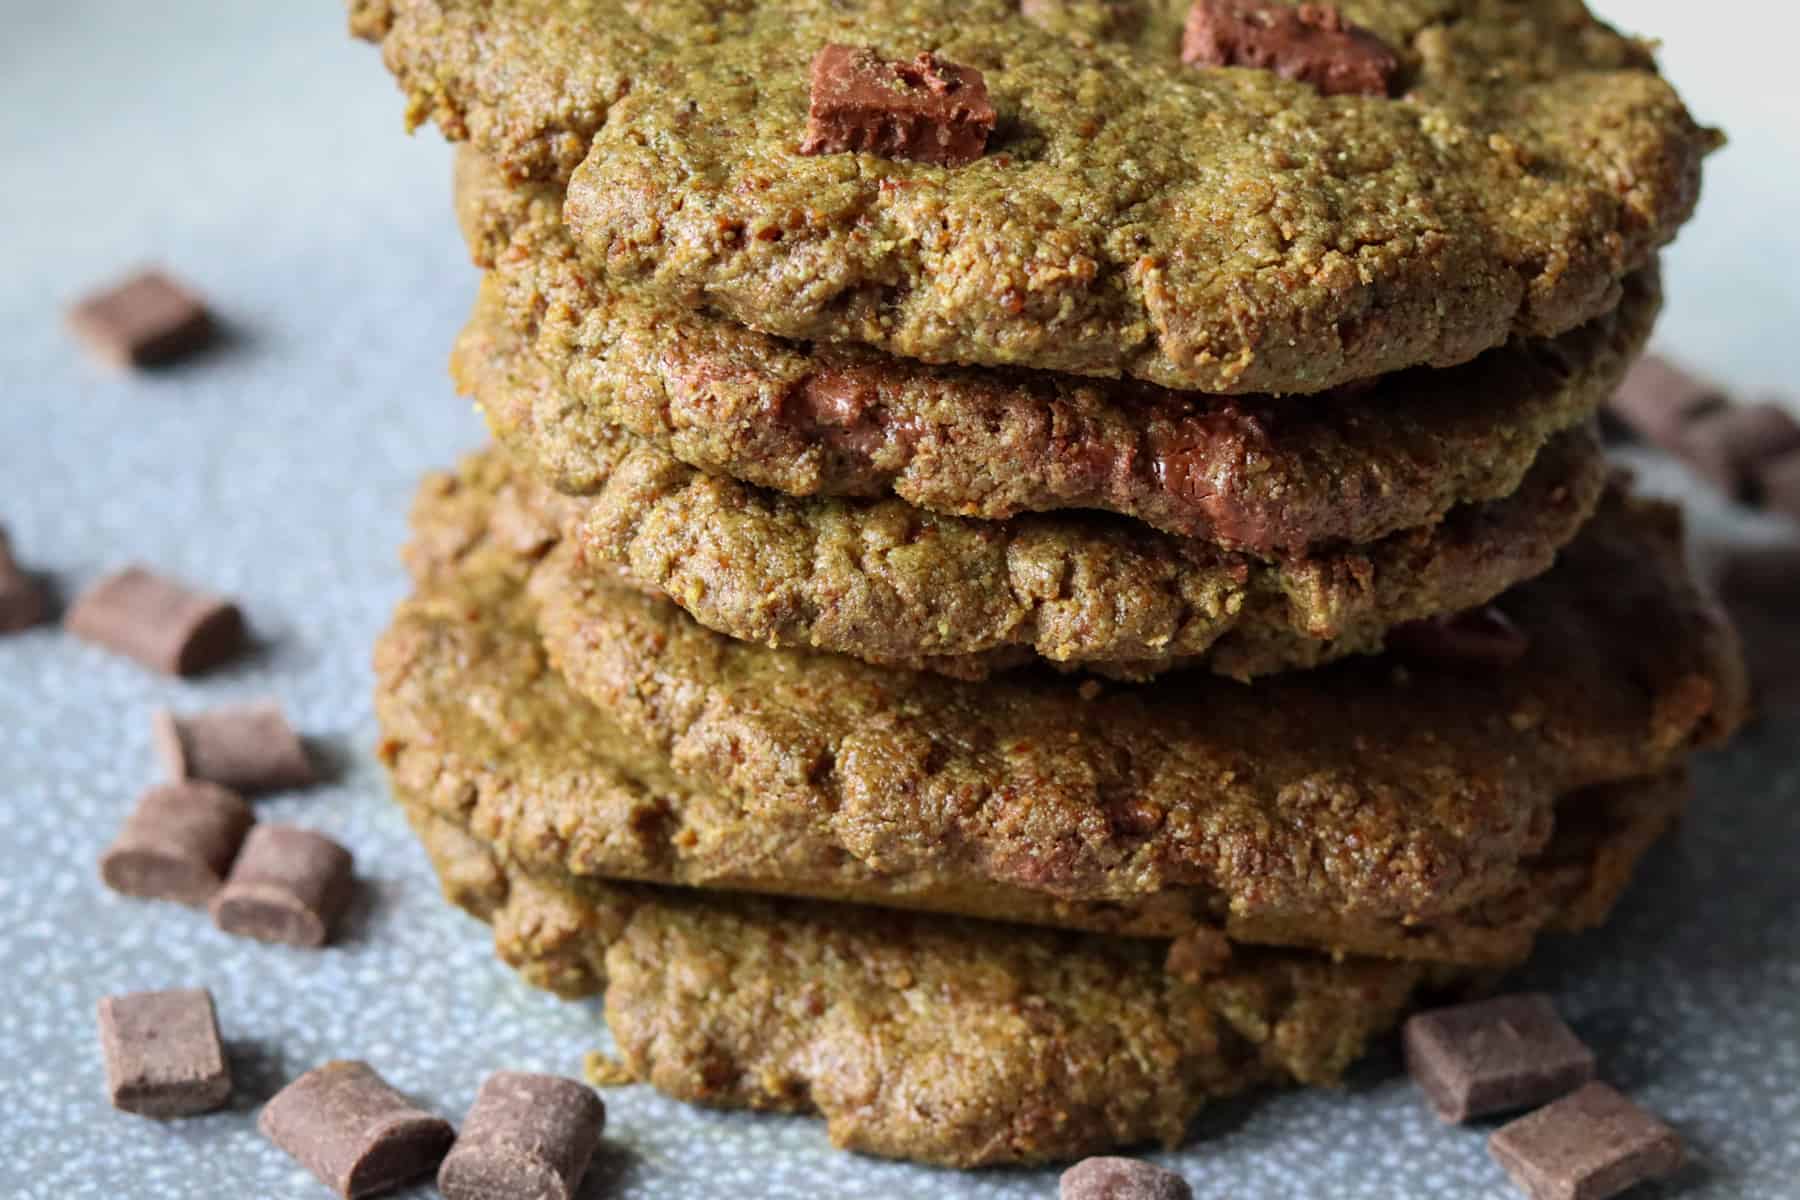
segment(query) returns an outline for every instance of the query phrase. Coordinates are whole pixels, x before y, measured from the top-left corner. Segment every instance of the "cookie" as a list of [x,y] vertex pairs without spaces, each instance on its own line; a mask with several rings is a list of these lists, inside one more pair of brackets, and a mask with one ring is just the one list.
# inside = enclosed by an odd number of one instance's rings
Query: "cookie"
[[400,786],[536,869],[809,894],[1152,935],[1222,929],[1240,940],[1487,962],[1516,962],[1540,927],[1589,925],[1603,916],[1638,856],[1678,809],[1681,786],[1608,787],[1674,769],[1690,748],[1719,740],[1742,716],[1742,677],[1730,636],[1686,580],[1668,510],[1615,498],[1557,571],[1507,598],[1533,645],[1515,668],[1468,671],[1371,661],[1246,687],[1196,676],[1111,688],[1035,673],[979,686],[867,667],[848,659],[747,646],[698,627],[667,603],[623,586],[573,580],[547,536],[527,535],[477,479],[441,476],[421,492],[410,559],[421,594],[403,607],[376,654],[383,752]]
[[489,424],[561,490],[579,494],[603,486],[611,427],[618,426],[694,467],[798,496],[898,497],[928,511],[995,520],[1037,510],[1090,509],[1132,516],[1161,530],[1267,556],[1338,543],[1362,543],[1439,520],[1452,506],[1510,496],[1547,440],[1584,422],[1613,390],[1644,343],[1661,301],[1655,267],[1628,277],[1619,307],[1561,339],[1518,339],[1466,366],[1373,379],[1334,398],[1217,397],[1040,372],[930,366],[847,345],[800,345],[680,308],[610,291],[581,266],[560,219],[562,192],[551,185],[509,185],[497,168],[466,149],[457,158],[457,206],[476,261],[494,268],[475,319],[494,343],[508,325],[521,334],[563,387],[508,392],[486,405]]
[[[707,626],[753,642],[830,650],[882,665],[919,667],[971,679],[1039,657],[1137,679],[1196,662],[1240,680],[1374,650],[1394,625],[1481,605],[1513,584],[1544,571],[1589,515],[1603,487],[1605,470],[1598,443],[1587,429],[1561,434],[1539,456],[1516,494],[1500,501],[1457,508],[1437,526],[1405,531],[1374,543],[1270,560],[1156,532],[1128,519],[1081,513],[1027,514],[1001,523],[925,512],[897,499],[796,498],[696,470],[655,446],[613,429],[604,485],[576,501],[546,496],[589,561],[612,565],[674,599]],[[466,331],[453,358],[453,374],[487,408],[557,385],[541,362],[479,324]]]
[[631,1074],[678,1098],[711,1106],[820,1114],[835,1144],[861,1152],[957,1167],[1059,1161],[1152,1140],[1178,1145],[1197,1111],[1212,1099],[1271,1083],[1331,1084],[1370,1041],[1428,996],[1465,986],[1469,973],[1430,964],[1384,963],[1281,951],[1249,952],[1226,973],[1197,986],[1162,971],[1162,944],[811,902],[774,900],[533,876],[447,823],[414,807],[411,817],[451,900],[493,925],[498,952],[531,982],[575,997],[606,989],[606,1023]]
[[[1516,335],[1558,335],[1613,308],[1624,276],[1645,266],[1694,210],[1702,160],[1721,138],[1696,124],[1639,41],[1614,33],[1575,0],[1355,0],[1343,14],[1396,56],[1391,95],[1324,95],[1313,81],[1270,70],[1182,61],[1189,4],[1159,0],[894,0],[854,14],[818,0],[744,6],[709,0],[640,5],[611,0],[393,0],[360,6],[358,31],[376,39],[408,98],[409,123],[427,118],[497,159],[512,178],[568,179],[566,218],[588,262],[611,283],[781,336],[862,342],[907,358],[1134,378],[1211,393],[1313,393],[1412,366],[1453,366]],[[862,153],[804,155],[813,57],[827,44],[850,42],[898,60],[926,51],[979,73],[998,120],[980,158],[952,167]]]

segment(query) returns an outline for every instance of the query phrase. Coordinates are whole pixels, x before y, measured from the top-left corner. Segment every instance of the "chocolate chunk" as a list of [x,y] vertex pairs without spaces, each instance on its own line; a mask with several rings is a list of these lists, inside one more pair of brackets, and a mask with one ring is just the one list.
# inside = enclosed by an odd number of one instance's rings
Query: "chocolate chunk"
[[1405,623],[1389,631],[1386,641],[1389,649],[1404,656],[1450,664],[1467,664],[1496,668],[1519,662],[1529,649],[1529,637],[1497,608],[1486,606],[1459,613]]
[[288,723],[280,706],[271,700],[232,706],[184,717],[160,709],[153,717],[153,742],[169,776],[175,780],[196,779],[209,781],[246,793],[305,786],[315,780],[315,772],[303,744]]
[[47,596],[38,581],[20,567],[12,555],[10,539],[5,529],[0,527],[0,634],[22,630],[44,621],[48,611]]
[[258,1121],[258,1130],[345,1199],[365,1196],[404,1184],[435,1169],[455,1138],[450,1123],[420,1109],[391,1087],[366,1062],[337,1060],[315,1068],[284,1088],[263,1108]]
[[158,270],[146,270],[107,290],[82,300],[71,309],[68,320],[71,328],[97,355],[120,366],[149,366],[170,362],[205,346],[212,338],[215,324],[201,299]]
[[1760,503],[1759,488],[1765,466],[1800,452],[1800,424],[1783,409],[1771,404],[1726,407],[1691,420],[1680,433],[1676,451],[1695,471],[1737,502]]
[[223,888],[212,899],[210,909],[216,925],[226,932],[265,941],[303,947],[322,947],[348,902],[352,885],[352,856],[342,846],[324,835],[291,826],[259,825],[252,830]]
[[1605,1200],[1639,1183],[1675,1172],[1684,1162],[1684,1144],[1673,1129],[1604,1083],[1593,1082],[1566,1097],[1502,1127],[1489,1140],[1490,1153],[1520,1187],[1536,1200]]
[[1408,1070],[1444,1122],[1459,1123],[1478,1116],[1539,1105],[1562,1096],[1594,1078],[1595,1056],[1564,1024],[1546,995],[1523,993],[1417,1014],[1404,1025],[1403,1042]]
[[151,789],[143,795],[113,844],[100,856],[99,869],[104,884],[121,893],[147,899],[168,900],[203,908],[220,888],[254,819],[249,808],[237,795],[217,785],[201,781],[184,781]]
[[146,1116],[168,1118],[208,1112],[221,1107],[231,1092],[231,1078],[219,1032],[213,1002],[207,990],[194,988],[157,991],[104,997],[97,1007],[110,1101],[118,1109]]
[[811,63],[811,93],[807,131],[798,152],[807,156],[857,151],[948,166],[964,165],[981,157],[996,118],[980,71],[944,62],[931,53],[922,53],[910,62],[881,60],[871,49],[832,44],[818,51]]
[[1608,404],[1607,411],[1628,432],[1661,449],[1678,453],[1687,423],[1726,408],[1731,402],[1723,392],[1656,354],[1639,357]]
[[1179,1175],[1144,1161],[1120,1157],[1101,1156],[1085,1159],[1063,1173],[1060,1182],[1059,1200],[1192,1200],[1193,1193],[1188,1183]]
[[599,1141],[605,1122],[605,1107],[591,1088],[566,1078],[501,1070],[484,1081],[454,1146],[439,1171],[437,1187],[446,1200],[494,1200],[499,1197],[531,1197],[535,1200],[572,1200]]
[[1207,67],[1242,67],[1271,70],[1283,77],[1308,83],[1325,95],[1356,94],[1387,96],[1400,63],[1394,53],[1378,36],[1345,20],[1333,5],[1307,3],[1294,6],[1275,0],[1195,0],[1187,17],[1182,46],[1182,62]]
[[67,632],[132,658],[151,669],[174,675],[193,675],[223,663],[244,648],[245,632],[241,612],[229,601],[191,588],[136,565],[99,581],[79,597],[64,619]]
[[1760,502],[1768,510],[1800,520],[1800,452],[1795,452],[1760,464],[1755,488]]

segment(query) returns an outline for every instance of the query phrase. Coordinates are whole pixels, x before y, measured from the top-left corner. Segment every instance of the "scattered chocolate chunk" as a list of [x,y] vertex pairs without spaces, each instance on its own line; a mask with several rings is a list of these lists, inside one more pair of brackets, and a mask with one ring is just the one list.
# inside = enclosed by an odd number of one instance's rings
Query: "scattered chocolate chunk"
[[0,527],[0,634],[17,631],[36,625],[44,620],[48,611],[48,599],[40,583],[20,567],[12,555],[10,539],[6,530]]
[[224,788],[204,781],[186,781],[152,788],[143,795],[113,844],[102,855],[98,863],[103,882],[117,892],[145,899],[169,900],[195,907],[204,907],[221,886],[254,819],[244,800]]
[[215,324],[202,300],[157,269],[142,271],[112,288],[82,300],[71,309],[68,320],[73,331],[100,357],[117,365],[138,367],[165,364],[204,347],[212,338]]
[[1314,3],[1291,5],[1275,0],[1195,0],[1187,17],[1182,46],[1182,61],[1193,66],[1269,69],[1282,77],[1309,83],[1324,95],[1355,94],[1386,96],[1400,64],[1394,52],[1375,34],[1345,20],[1334,6]]
[[536,1200],[573,1200],[604,1129],[605,1107],[591,1088],[566,1078],[501,1070],[490,1076],[483,1084],[457,1138],[438,1175],[438,1187],[445,1200],[494,1200],[498,1197],[529,1196]]
[[1684,1163],[1684,1144],[1673,1129],[1604,1083],[1593,1082],[1566,1097],[1502,1127],[1489,1138],[1489,1151],[1515,1182],[1535,1200],[1605,1200],[1639,1183],[1675,1172]]
[[1595,1057],[1561,1020],[1547,996],[1523,993],[1416,1014],[1404,1025],[1403,1042],[1408,1070],[1444,1122],[1459,1123],[1478,1116],[1540,1105],[1569,1093],[1595,1077]]
[[1761,504],[1760,484],[1768,468],[1789,458],[1800,457],[1800,424],[1783,409],[1771,404],[1729,406],[1689,421],[1679,435],[1676,451],[1697,472],[1738,503]]
[[199,1114],[217,1109],[228,1099],[232,1084],[210,993],[195,987],[103,997],[98,1006],[98,1019],[110,1099],[115,1108],[146,1116],[166,1118]]
[[245,628],[239,608],[225,599],[201,592],[136,565],[99,581],[79,597],[63,620],[67,632],[129,657],[154,670],[175,675],[193,675],[215,667],[237,654],[245,644]]
[[1661,357],[1650,353],[1639,358],[1607,405],[1607,414],[1616,420],[1624,431],[1666,451],[1678,452],[1687,423],[1729,407],[1729,398],[1720,390]]
[[277,703],[265,701],[227,707],[184,717],[161,709],[153,715],[153,742],[170,778],[206,780],[245,793],[301,787],[314,782],[315,772],[304,746]]
[[1178,1174],[1144,1161],[1121,1157],[1102,1156],[1085,1159],[1063,1173],[1060,1182],[1059,1200],[1192,1200],[1193,1193],[1188,1183]]
[[1394,627],[1387,635],[1387,648],[1401,655],[1448,664],[1464,664],[1496,668],[1515,664],[1527,653],[1530,644],[1528,636],[1496,607],[1487,606],[1459,613],[1410,622]]
[[337,1060],[315,1068],[284,1088],[265,1105],[257,1123],[261,1132],[345,1200],[394,1188],[430,1172],[441,1162],[455,1137],[450,1123],[420,1109],[391,1087],[366,1062]]
[[920,161],[945,166],[960,166],[982,157],[996,118],[980,71],[945,62],[927,51],[909,62],[882,60],[871,49],[832,44],[818,51],[811,63],[811,94],[807,131],[798,152],[808,155],[866,152],[890,158]]
[[352,855],[327,836],[291,826],[258,825],[251,831],[224,887],[213,897],[210,907],[215,924],[227,933],[301,947],[320,947],[328,940],[332,926],[347,905],[352,887]]

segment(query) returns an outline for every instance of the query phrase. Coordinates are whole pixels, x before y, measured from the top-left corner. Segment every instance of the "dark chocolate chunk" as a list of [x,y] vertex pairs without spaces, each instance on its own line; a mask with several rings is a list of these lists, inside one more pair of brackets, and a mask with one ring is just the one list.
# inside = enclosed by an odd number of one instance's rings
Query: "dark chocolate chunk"
[[82,300],[71,309],[68,320],[73,331],[99,356],[120,366],[150,366],[170,362],[205,346],[214,334],[214,323],[203,301],[163,273],[153,269],[140,272],[112,288]]
[[1523,993],[1421,1013],[1409,1019],[1404,1028],[1403,1043],[1408,1070],[1442,1120],[1456,1124],[1478,1116],[1539,1105],[1560,1097],[1594,1078],[1595,1057],[1561,1020],[1547,996]]
[[212,899],[210,909],[216,925],[226,932],[265,941],[303,947],[320,947],[328,940],[333,925],[347,905],[352,888],[352,856],[345,848],[322,834],[290,826],[260,825],[253,828],[223,888]]
[[1502,1127],[1489,1140],[1490,1153],[1520,1187],[1536,1200],[1605,1200],[1637,1184],[1678,1171],[1685,1157],[1682,1141],[1673,1129],[1604,1083],[1593,1082],[1566,1097]]
[[1389,631],[1386,642],[1389,649],[1403,656],[1449,664],[1467,664],[1496,668],[1517,663],[1529,649],[1529,637],[1496,607],[1485,606],[1463,612],[1405,623]]
[[931,53],[922,53],[910,62],[882,60],[871,49],[832,44],[818,51],[811,63],[811,92],[807,131],[798,152],[808,155],[866,152],[890,158],[920,161],[945,166],[961,166],[981,157],[996,119],[982,74],[975,69],[944,62]]
[[1144,1161],[1121,1157],[1102,1156],[1085,1159],[1063,1173],[1060,1182],[1059,1200],[1192,1200],[1193,1193],[1189,1184],[1180,1175]]
[[1608,403],[1607,411],[1626,431],[1661,449],[1678,453],[1684,431],[1689,422],[1727,408],[1730,399],[1720,390],[1657,355],[1640,356]]
[[1194,0],[1186,21],[1181,54],[1184,64],[1209,67],[1242,67],[1270,70],[1283,77],[1308,83],[1325,95],[1358,94],[1386,96],[1400,64],[1392,50],[1375,34],[1345,20],[1333,5],[1310,3],[1290,5],[1279,0]]
[[79,597],[64,619],[67,632],[129,657],[154,670],[177,675],[194,675],[223,663],[241,650],[245,641],[244,623],[237,607],[225,599],[201,592],[136,565],[99,581]]
[[1765,466],[1800,452],[1800,423],[1783,409],[1771,404],[1727,407],[1689,421],[1678,438],[1677,452],[1695,471],[1737,502],[1760,503],[1759,487]]
[[259,1114],[258,1129],[342,1198],[369,1196],[414,1180],[438,1167],[455,1135],[450,1123],[414,1106],[364,1062],[339,1060],[327,1063],[303,1075],[274,1096]]
[[104,997],[98,1005],[98,1019],[111,1104],[122,1110],[160,1119],[210,1112],[223,1104],[231,1092],[231,1077],[220,1037],[212,998],[205,989],[175,989]]
[[492,1074],[483,1084],[457,1138],[438,1175],[438,1187],[445,1200],[495,1200],[500,1197],[531,1197],[535,1200],[572,1200],[600,1139],[605,1123],[605,1107],[591,1088],[572,1080],[548,1075],[503,1071]]
[[315,780],[315,772],[302,742],[287,721],[281,707],[270,700],[222,708],[184,717],[160,709],[153,717],[153,742],[169,776],[175,780],[202,779],[247,793],[305,786]]
[[0,634],[21,630],[43,622],[48,612],[48,599],[41,584],[19,566],[12,554],[10,539],[6,530],[0,526]]
[[254,819],[244,800],[224,788],[202,781],[186,781],[152,788],[143,795],[116,839],[98,860],[102,882],[116,891],[139,898],[168,900],[204,908],[221,886]]

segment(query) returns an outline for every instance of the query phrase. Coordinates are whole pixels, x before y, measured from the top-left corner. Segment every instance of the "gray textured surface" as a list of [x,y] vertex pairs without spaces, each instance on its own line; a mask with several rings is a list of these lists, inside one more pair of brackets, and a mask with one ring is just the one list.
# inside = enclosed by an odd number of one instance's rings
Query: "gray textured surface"
[[[337,4],[165,3],[9,4],[0,62],[0,389],[0,519],[65,594],[134,556],[242,597],[261,643],[250,663],[199,684],[167,682],[45,630],[0,643],[0,1195],[69,1198],[306,1197],[326,1194],[253,1132],[254,1107],[282,1081],[330,1056],[363,1056],[433,1109],[460,1118],[484,1072],[502,1065],[576,1072],[582,1051],[602,1040],[596,1005],[568,1005],[526,988],[490,958],[484,930],[442,904],[372,762],[367,649],[404,584],[394,556],[415,477],[479,441],[478,424],[443,382],[443,360],[472,288],[446,212],[448,155],[434,137],[400,138],[396,99],[372,52],[345,41]],[[1792,722],[1766,724],[1700,770],[1700,803],[1677,839],[1657,853],[1611,931],[1555,945],[1534,972],[1599,1049],[1605,1073],[1678,1124],[1702,1161],[1670,1195],[1761,1198],[1800,1195],[1800,749]],[[316,955],[231,941],[195,912],[126,901],[99,888],[92,863],[151,774],[148,710],[274,692],[343,765],[331,787],[259,802],[259,810],[330,831],[355,849],[365,888],[340,945]],[[1750,385],[1779,383],[1791,362],[1793,228],[1773,220],[1791,190],[1770,182],[1800,109],[1778,32],[1744,41],[1720,9],[1635,0],[1612,8],[1670,35],[1669,65],[1705,115],[1734,125],[1738,146],[1714,164],[1705,217],[1675,255],[1669,344]],[[1206,1116],[1179,1164],[1202,1197],[1513,1196],[1475,1131],[1440,1129],[1388,1062],[1373,1062],[1347,1094],[1281,1095]],[[944,1175],[835,1153],[813,1121],[696,1112],[637,1087],[609,1094],[610,1133],[589,1197],[1045,1197],[1055,1194],[1051,1174]],[[92,1010],[102,993],[177,983],[212,987],[241,1084],[230,1112],[165,1126],[107,1110]],[[163,260],[207,291],[235,329],[227,349],[174,375],[127,379],[86,362],[59,329],[60,305],[81,289],[144,259]],[[1711,513],[1706,528],[1767,540],[1780,530]],[[1653,466],[1653,483],[1680,491],[1677,473]]]

